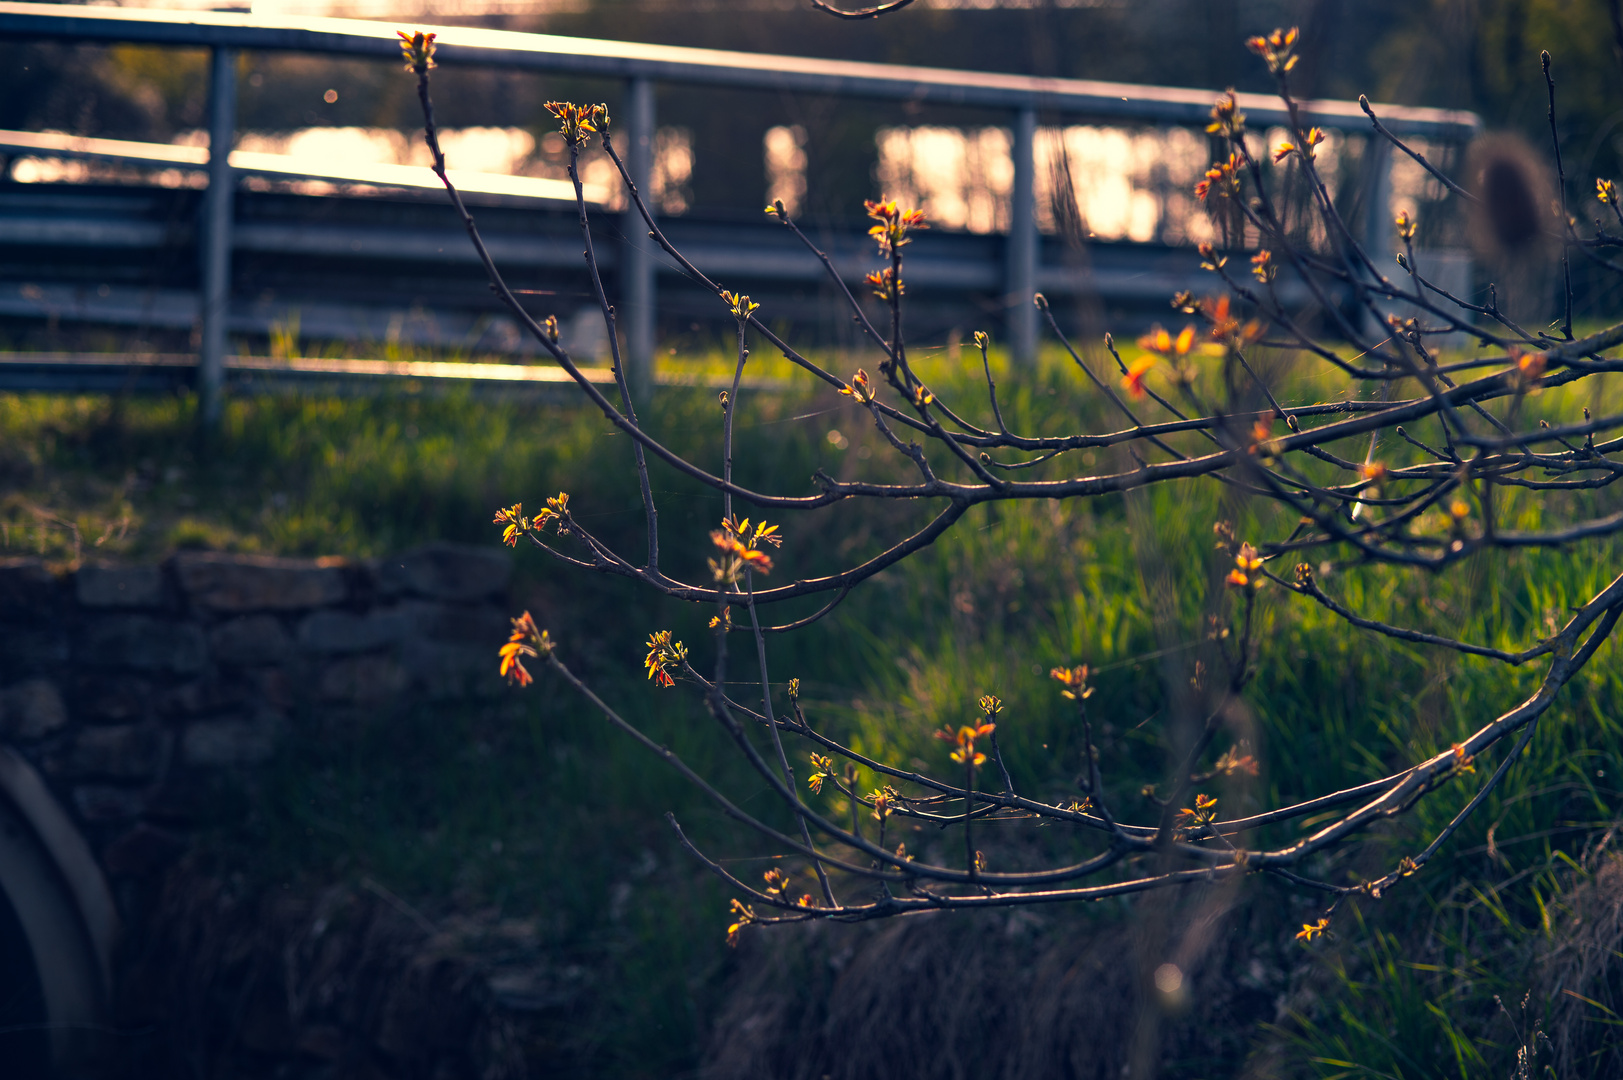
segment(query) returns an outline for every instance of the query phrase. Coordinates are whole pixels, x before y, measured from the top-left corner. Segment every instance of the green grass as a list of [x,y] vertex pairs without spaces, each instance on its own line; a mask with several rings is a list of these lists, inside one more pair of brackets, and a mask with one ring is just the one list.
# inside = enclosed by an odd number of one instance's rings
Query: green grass
[[[487,710],[428,711],[301,739],[273,771],[264,805],[249,819],[259,873],[276,876],[370,875],[432,913],[486,908],[541,918],[548,948],[602,973],[596,1013],[570,1033],[572,1052],[596,1074],[673,1077],[689,1070],[731,958],[720,945],[726,895],[677,850],[660,816],[668,809],[720,856],[747,860],[765,850],[545,676],[530,693]],[[577,517],[634,560],[641,556],[641,515],[626,440],[588,409],[401,394],[370,399],[266,398],[232,402],[218,437],[198,443],[189,400],[0,397],[0,521],[5,554],[40,553],[64,563],[93,558],[151,559],[184,545],[303,554],[381,555],[432,538],[494,544],[493,508],[569,490]],[[774,680],[800,677],[813,720],[868,753],[940,764],[930,731],[968,718],[981,692],[1006,700],[999,738],[1021,789],[1066,798],[1081,755],[1074,717],[1045,674],[1054,664],[1090,663],[1114,802],[1135,816],[1151,812],[1136,792],[1164,771],[1165,659],[1186,656],[1219,569],[1211,523],[1225,517],[1247,538],[1279,534],[1280,513],[1191,483],[1084,503],[978,506],[938,543],[863,587],[823,624],[772,642]],[[1379,904],[1343,907],[1334,942],[1314,947],[1320,988],[1279,1031],[1292,1075],[1438,1077],[1506,1075],[1515,1040],[1491,1000],[1519,1001],[1530,985],[1529,962],[1584,842],[1617,817],[1623,670],[1615,643],[1601,652],[1545,718],[1525,760],[1434,863]],[[1355,632],[1306,601],[1265,592],[1258,611],[1264,649],[1246,717],[1219,742],[1248,740],[1266,766],[1259,787],[1224,789],[1226,806],[1272,805],[1374,777],[1454,742],[1528,694],[1541,675]],[[615,579],[579,578],[522,551],[517,592],[612,703],[758,810],[770,813],[765,789],[729,753],[693,701],[642,681],[639,646],[650,630],[668,628],[706,657],[708,612],[657,601]],[[1332,566],[1324,587],[1364,614],[1498,645],[1526,644],[1617,572],[1619,545],[1606,541],[1574,552],[1489,553],[1437,579],[1367,566]],[[742,483],[809,492],[811,472],[906,476],[846,400],[800,382],[790,392],[746,396],[738,421]],[[830,508],[787,519],[779,564],[798,576],[846,565],[927,518],[923,507]],[[1427,843],[1497,764],[1501,752],[1370,839],[1328,857],[1314,871],[1336,880],[1375,876]],[[1111,422],[1057,357],[1024,380],[998,371],[1005,415],[1018,430],[1058,431]],[[654,469],[668,569],[698,579],[720,498],[664,468]],[[712,391],[669,390],[646,416],[652,430],[704,463],[719,460],[719,411]],[[924,353],[925,378],[950,401],[975,401],[978,364],[967,350],[956,368],[944,353]],[[1504,505],[1522,529],[1538,525],[1541,504],[1522,495]],[[1074,851],[1076,840],[1046,829],[1033,856]],[[1552,392],[1526,406],[1550,414],[1572,402]],[[1298,400],[1316,394],[1314,381],[1285,382]],[[737,862],[745,877],[770,863]]]

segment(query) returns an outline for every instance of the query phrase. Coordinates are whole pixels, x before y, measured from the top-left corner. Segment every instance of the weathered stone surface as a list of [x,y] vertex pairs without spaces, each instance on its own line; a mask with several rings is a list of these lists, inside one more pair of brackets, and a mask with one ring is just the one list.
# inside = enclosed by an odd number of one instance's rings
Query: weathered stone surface
[[288,635],[279,619],[266,613],[232,619],[212,628],[209,634],[209,645],[216,660],[224,664],[252,666],[276,663],[286,656],[290,642]]
[[90,608],[148,608],[161,606],[164,598],[162,570],[156,566],[117,566],[92,564],[82,567],[75,576],[75,588],[78,604]]
[[195,715],[235,708],[256,695],[255,688],[238,678],[212,678],[204,677],[177,686],[161,696],[157,704],[163,715]]
[[409,612],[416,635],[430,640],[472,644],[481,647],[498,648],[507,638],[511,629],[510,617],[504,609],[490,604],[459,604],[413,601],[402,605],[402,609]]
[[94,723],[120,722],[144,717],[148,714],[156,688],[150,678],[103,670],[81,669],[71,679],[66,688],[73,715]]
[[[148,793],[146,806],[142,815],[144,820],[184,829],[200,823],[218,822],[220,809],[219,797],[220,789],[216,783],[203,782],[204,778],[187,770],[170,770],[161,783]],[[226,779],[216,774],[207,780]],[[234,783],[235,777],[225,782]]]
[[0,739],[23,741],[37,740],[66,726],[68,722],[68,714],[60,693],[54,684],[44,679],[31,679],[8,688],[0,694]]
[[[193,827],[216,818],[237,788],[254,783],[252,768],[273,757],[288,735],[293,712],[309,710],[320,723],[342,724],[405,701],[480,698],[500,693],[495,651],[508,634],[508,614],[498,597],[508,586],[512,565],[504,550],[437,543],[367,569],[339,560],[296,560],[186,552],[164,567],[86,566],[73,577],[59,576],[37,560],[0,561],[0,741],[21,745],[96,837],[117,836],[99,855],[108,874],[128,878],[156,872],[175,858]],[[314,1057],[332,1049],[318,1038],[305,1053]]]
[[405,592],[433,599],[457,601],[475,601],[498,595],[506,589],[512,570],[511,555],[502,549],[436,542],[414,550],[396,558],[385,560],[378,564],[377,571],[380,584],[386,592]]
[[[69,642],[66,633],[44,628],[34,630],[0,627],[0,670],[8,670],[24,675],[36,672],[44,666],[65,661],[69,655]],[[0,620],[10,618],[0,615]]]
[[100,858],[106,872],[115,877],[145,876],[163,868],[185,851],[186,841],[183,836],[142,822],[134,826],[103,849]]
[[30,558],[0,559],[0,616],[7,622],[32,621],[53,616],[60,601],[58,579],[41,560]]
[[308,687],[301,683],[296,687],[295,680],[286,668],[265,668],[247,672],[247,681],[260,701],[273,708],[288,709],[301,698],[296,689],[303,690],[303,697],[309,697]]
[[407,683],[407,673],[395,659],[388,656],[372,654],[348,657],[332,662],[321,672],[317,685],[317,695],[325,701],[358,703],[383,701],[404,689]]
[[280,716],[269,712],[251,718],[237,717],[200,721],[187,726],[181,738],[181,756],[187,764],[203,767],[227,767],[260,763],[272,757],[286,727]]
[[306,617],[299,626],[297,636],[301,647],[314,653],[348,653],[369,651],[397,643],[412,630],[412,621],[407,612],[396,607],[362,614],[329,610],[316,612]]
[[201,670],[207,660],[203,634],[199,627],[190,623],[164,621],[141,615],[118,615],[94,620],[83,635],[80,648],[85,666],[117,666],[145,670],[186,674]]
[[348,594],[344,560],[332,558],[310,560],[222,554],[207,552],[189,552],[176,555],[174,565],[182,590],[192,603],[217,611],[294,610],[319,607],[342,602]]
[[127,724],[112,726],[84,728],[47,761],[47,769],[57,775],[132,780],[151,779],[162,769],[168,740],[166,734],[154,726],[145,724]]
[[147,793],[144,789],[102,784],[77,785],[72,791],[72,800],[81,818],[91,822],[102,822],[133,819],[138,817],[144,812],[147,802]]
[[502,682],[496,675],[498,669],[493,648],[486,648],[479,645],[415,640],[408,641],[403,652],[403,660],[414,684],[421,687],[432,700],[444,700],[462,697],[485,697],[500,693]]

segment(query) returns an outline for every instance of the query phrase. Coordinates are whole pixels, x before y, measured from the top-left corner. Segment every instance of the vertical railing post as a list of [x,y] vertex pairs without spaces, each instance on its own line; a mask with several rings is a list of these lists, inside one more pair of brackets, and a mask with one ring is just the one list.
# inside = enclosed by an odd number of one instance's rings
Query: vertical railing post
[[1392,193],[1391,172],[1391,147],[1387,140],[1370,135],[1363,180],[1368,203],[1363,242],[1372,262],[1383,268],[1388,256],[1395,253],[1394,240],[1395,234],[1389,212]]
[[[1395,231],[1389,214],[1392,193],[1391,172],[1391,144],[1386,140],[1371,133],[1366,144],[1363,181],[1365,198],[1367,202],[1362,241],[1366,253],[1378,271],[1384,272],[1392,263],[1395,252]],[[1366,319],[1366,332],[1379,340],[1389,331],[1372,312]]]
[[[622,266],[622,309],[617,320],[625,328],[627,378],[635,398],[646,401],[651,394],[655,378],[655,339],[656,319],[655,262],[647,228],[634,204],[627,202],[624,230],[626,241]],[[655,207],[651,188],[655,129],[655,94],[652,80],[642,76],[629,81],[626,162],[631,177],[651,213]]]
[[200,416],[205,428],[218,425],[224,406],[224,369],[230,290],[233,200],[234,190],[228,159],[233,145],[236,104],[236,50],[216,46],[212,52],[210,93],[208,115],[209,144],[208,181],[200,227],[201,286],[200,291],[201,344],[197,383],[200,402]]
[[1039,242],[1035,214],[1035,147],[1037,120],[1035,107],[1027,106],[1017,112],[1013,134],[1013,186],[1011,194],[1010,229],[1007,250],[1007,327],[1013,359],[1021,364],[1034,362],[1037,352],[1037,312],[1032,299],[1036,289]]

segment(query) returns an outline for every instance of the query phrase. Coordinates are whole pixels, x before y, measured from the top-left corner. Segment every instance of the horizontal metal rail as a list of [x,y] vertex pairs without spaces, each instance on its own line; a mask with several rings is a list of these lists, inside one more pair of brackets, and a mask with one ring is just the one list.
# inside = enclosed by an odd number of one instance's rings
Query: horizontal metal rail
[[[574,382],[565,370],[555,366],[305,358],[284,359],[247,356],[227,356],[223,367],[232,383],[305,383],[363,379],[420,380],[433,384],[487,385],[500,388],[555,387]],[[198,357],[186,354],[36,353],[0,353],[0,388],[11,390],[47,390],[172,391],[190,387],[197,373]],[[605,369],[582,369],[593,382],[613,383],[612,372]]]
[[[0,130],[0,150],[17,155],[92,161],[135,168],[170,169],[202,173],[209,168],[208,148],[42,133]],[[307,180],[398,189],[443,191],[443,184],[429,167],[381,163],[351,165],[318,161],[312,158],[233,149],[227,162],[233,174],[281,181]],[[574,206],[573,184],[563,180],[447,169],[452,181],[464,192],[543,200]],[[585,188],[588,204],[601,205],[606,194],[594,187]]]
[[[1193,126],[1205,124],[1214,96],[1213,91],[725,51],[459,27],[417,27],[437,34],[439,63],[595,77],[623,82],[627,91],[616,119],[634,182],[650,190],[655,82],[978,108],[1004,114],[1013,132],[1014,186],[1010,196],[1011,233],[1002,249],[1002,265],[951,271],[999,287],[1011,349],[1020,360],[1035,356],[1037,329],[1033,289],[1097,287],[1103,279],[1090,271],[1042,267],[1034,207],[1035,135],[1039,119]],[[199,379],[206,417],[218,415],[218,389],[223,386],[234,224],[231,173],[251,160],[228,151],[234,140],[235,51],[295,52],[399,61],[398,23],[360,20],[0,2],[0,36],[15,39],[144,44],[211,49],[209,185],[197,240],[203,269],[198,311],[202,327]],[[645,387],[654,381],[654,283],[660,260],[650,245],[629,243],[620,268],[619,324],[627,334],[627,372],[635,387]],[[1381,120],[1397,134],[1450,143],[1467,141],[1481,129],[1481,120],[1470,112],[1380,105]],[[1369,122],[1355,102],[1314,100],[1299,103],[1301,122],[1342,129],[1364,129]],[[772,274],[774,265],[788,269],[785,253],[720,251],[713,252],[721,266]],[[1291,123],[1280,101],[1267,95],[1239,94],[1239,104],[1256,127]],[[641,237],[643,225],[628,215],[623,230],[627,237]],[[1371,161],[1384,170],[1387,158],[1376,153]]]
[[[393,384],[402,388],[440,392],[459,387],[477,393],[573,397],[555,393],[575,386],[572,376],[550,362],[540,365],[351,359],[227,356],[224,365],[227,382],[235,387],[263,391],[284,390],[319,384],[325,386]],[[199,359],[191,354],[0,353],[0,391],[130,392],[176,392],[193,386]],[[719,388],[732,386],[732,376],[667,373],[659,381],[671,387]],[[583,367],[581,372],[591,382],[608,387],[615,382],[611,369]],[[757,389],[782,390],[792,385],[785,380],[750,377],[744,384]]]
[[[1214,97],[1211,90],[1139,85],[738,52],[461,27],[421,27],[437,33],[437,62],[604,77],[918,102],[1006,110],[1033,109],[1079,116],[1173,124],[1205,123]],[[141,9],[0,3],[0,33],[6,36],[332,54],[398,60],[400,24],[336,18],[278,17],[224,12],[176,12]],[[1464,111],[1379,105],[1383,121],[1393,132],[1453,141],[1468,139],[1482,127],[1479,117]],[[1331,127],[1364,127],[1368,122],[1354,101],[1302,101],[1303,121]],[[1276,97],[1240,93],[1240,105],[1254,124],[1287,124],[1290,119]]]
[[[318,196],[246,191],[238,193],[231,246],[237,288],[225,312],[228,333],[260,337],[295,324],[304,340],[384,341],[483,352],[536,352],[533,341],[489,324],[508,321],[485,285],[476,253],[441,198],[420,194]],[[196,242],[195,191],[97,185],[17,184],[0,190],[0,316],[180,331],[197,324],[200,300],[187,271]],[[662,222],[668,237],[714,279],[766,302],[774,317],[828,323],[825,266],[790,233],[770,220],[740,221],[689,215]],[[1120,309],[1157,310],[1176,292],[1212,289],[1194,249],[1124,242],[1094,244],[1080,261],[1061,238],[1044,237],[1033,287],[1055,299],[1085,296]],[[477,210],[492,254],[522,288],[539,288],[534,311],[565,319],[590,299],[578,282],[581,248],[574,209],[543,201],[491,197]],[[931,334],[968,320],[995,318],[1008,239],[932,229],[907,249],[915,329]],[[714,303],[646,238],[621,235],[610,218],[600,234],[599,264],[622,289],[627,264],[642,254],[656,272],[666,317],[703,320]],[[854,220],[822,241],[839,277],[863,296],[863,277],[880,264],[863,226]],[[1307,302],[1299,283],[1287,277],[1276,284],[1287,303]]]

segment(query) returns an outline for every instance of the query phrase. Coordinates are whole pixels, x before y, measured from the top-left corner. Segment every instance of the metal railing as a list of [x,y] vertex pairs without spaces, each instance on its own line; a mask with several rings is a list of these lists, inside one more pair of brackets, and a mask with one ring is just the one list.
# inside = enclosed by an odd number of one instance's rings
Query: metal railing
[[[1011,348],[1018,358],[1034,356],[1037,338],[1036,312],[1029,299],[1037,287],[1039,238],[1035,208],[1036,146],[1039,117],[1203,126],[1214,98],[1212,91],[745,53],[460,27],[437,27],[437,61],[442,64],[588,76],[624,81],[628,93],[616,121],[625,141],[627,165],[640,190],[651,190],[656,83],[762,90],[982,108],[1009,113],[1014,174],[1003,281]],[[203,214],[200,388],[205,420],[218,417],[224,387],[232,222],[230,150],[235,132],[235,56],[238,50],[297,52],[398,61],[397,24],[333,18],[280,18],[221,12],[183,12],[0,2],[0,35],[13,39],[145,44],[211,49],[208,186]],[[651,248],[630,244],[621,269],[620,325],[625,329],[628,376],[641,387],[652,382],[654,361],[655,261]],[[1482,127],[1479,118],[1468,112],[1380,105],[1382,120],[1393,133],[1452,143],[1465,142]],[[1343,130],[1368,127],[1357,102],[1313,100],[1300,103],[1301,122]],[[1277,98],[1240,93],[1238,103],[1257,127],[1291,122]],[[644,231],[628,209],[627,236]],[[1370,154],[1372,168],[1387,169],[1389,157]]]
[[[206,148],[55,134],[0,130],[0,152],[19,156],[56,157],[136,168],[207,173],[210,155]],[[308,180],[386,188],[444,190],[440,180],[427,168],[387,163],[352,164],[277,153],[233,150],[228,160],[232,177],[250,176],[273,181]],[[448,173],[461,192],[550,200],[573,207],[575,197],[572,184],[565,180],[465,171],[449,168]],[[585,201],[594,208],[597,201],[588,187]]]

